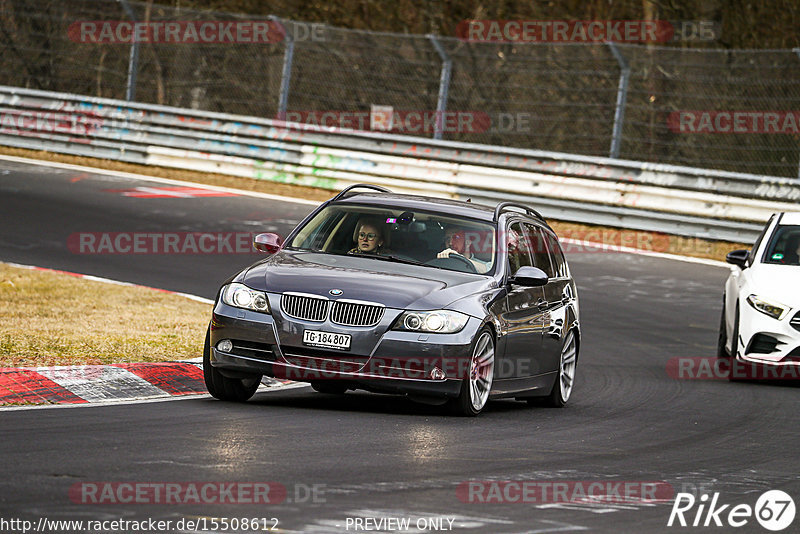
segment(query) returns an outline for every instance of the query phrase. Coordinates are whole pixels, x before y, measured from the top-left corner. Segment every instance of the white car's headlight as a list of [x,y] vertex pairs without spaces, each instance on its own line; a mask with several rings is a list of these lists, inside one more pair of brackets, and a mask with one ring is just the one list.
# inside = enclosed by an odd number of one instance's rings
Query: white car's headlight
[[407,311],[402,314],[395,323],[393,330],[426,332],[435,333],[455,333],[463,329],[470,317],[458,312],[447,310],[435,310],[433,311]]
[[751,306],[758,311],[775,319],[779,320],[783,318],[790,307],[783,304],[768,300],[753,294],[750,294],[746,300]]
[[254,290],[240,283],[231,283],[223,288],[221,295],[221,300],[226,304],[235,307],[266,313],[270,313],[270,310],[267,297],[264,292]]

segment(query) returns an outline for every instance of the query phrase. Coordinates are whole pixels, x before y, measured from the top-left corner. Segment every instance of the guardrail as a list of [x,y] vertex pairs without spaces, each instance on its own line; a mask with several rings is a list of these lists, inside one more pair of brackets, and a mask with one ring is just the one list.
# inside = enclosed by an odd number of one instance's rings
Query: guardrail
[[493,205],[500,201],[523,201],[553,219],[750,243],[773,211],[798,209],[800,182],[792,179],[520,149],[322,127],[257,118],[26,89],[0,86],[0,145],[233,175],[338,190],[353,183],[368,182],[388,186],[395,190],[474,200]]

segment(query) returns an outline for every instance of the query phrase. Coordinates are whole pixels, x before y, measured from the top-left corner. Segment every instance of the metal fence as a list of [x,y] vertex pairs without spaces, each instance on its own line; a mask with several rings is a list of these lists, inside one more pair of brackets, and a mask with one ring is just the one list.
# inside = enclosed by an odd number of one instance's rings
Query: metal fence
[[[472,43],[455,38],[367,32],[225,13],[208,13],[144,3],[103,0],[0,0],[0,84],[275,119],[284,111],[306,122],[319,121],[325,111],[336,121],[353,114],[369,114],[373,106],[389,106],[397,113],[418,112],[422,115],[445,111],[470,115],[471,124],[392,131],[458,141],[691,166],[796,178],[800,161],[800,137],[790,126],[773,133],[717,127],[694,134],[675,128],[675,112],[706,111],[713,120],[715,111],[797,114],[800,109],[800,54],[792,50],[751,50],[695,49],[624,44]],[[94,42],[100,34],[81,34],[80,22],[134,21],[151,23],[175,21],[265,22],[280,38],[261,43],[231,42]]]

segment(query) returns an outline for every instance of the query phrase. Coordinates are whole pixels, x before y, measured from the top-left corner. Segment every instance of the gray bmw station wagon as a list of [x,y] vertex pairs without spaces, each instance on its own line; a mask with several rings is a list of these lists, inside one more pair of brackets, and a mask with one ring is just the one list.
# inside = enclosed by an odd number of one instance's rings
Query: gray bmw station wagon
[[314,210],[283,241],[276,234],[258,234],[253,246],[269,255],[226,281],[218,292],[206,338],[203,363],[206,387],[216,399],[244,402],[254,394],[263,376],[307,382],[319,393],[342,394],[351,389],[406,395],[413,400],[431,404],[449,404],[457,413],[475,416],[483,410],[490,398],[511,398],[562,407],[572,394],[581,339],[577,289],[556,235],[540,214],[526,206],[505,201],[494,208],[466,202],[393,193],[383,187],[361,184],[349,187]]

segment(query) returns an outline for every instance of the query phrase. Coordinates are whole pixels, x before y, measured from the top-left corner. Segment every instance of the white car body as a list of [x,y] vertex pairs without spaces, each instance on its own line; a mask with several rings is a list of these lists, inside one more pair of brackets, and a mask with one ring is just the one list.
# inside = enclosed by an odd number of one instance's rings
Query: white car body
[[[780,263],[788,258],[781,246],[791,248],[794,236],[800,233],[800,212],[775,213],[747,256],[743,266],[736,265],[730,256],[746,251],[737,251],[728,256],[729,263],[733,263],[725,288],[723,313],[720,328],[720,347],[718,353],[719,357],[734,356],[738,361],[778,367],[793,366],[796,376],[800,377],[800,264]],[[734,339],[738,315],[738,339]]]

